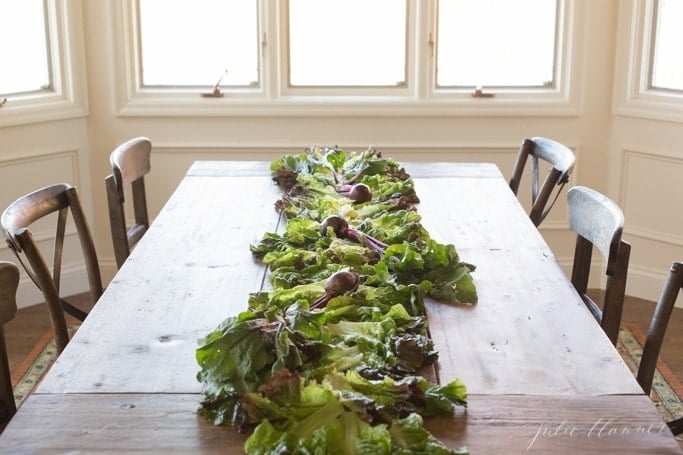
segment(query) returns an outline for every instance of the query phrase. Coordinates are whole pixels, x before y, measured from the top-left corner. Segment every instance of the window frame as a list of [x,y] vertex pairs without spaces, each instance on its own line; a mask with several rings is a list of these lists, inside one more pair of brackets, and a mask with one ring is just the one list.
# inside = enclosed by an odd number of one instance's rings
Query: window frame
[[650,25],[651,29],[649,43],[649,52],[647,60],[647,85],[649,90],[664,93],[675,94],[679,96],[683,95],[683,87],[674,89],[653,85],[656,50],[656,43],[659,35],[658,24],[658,18],[660,14],[660,6],[661,0],[653,0],[653,6],[652,19]]
[[435,84],[435,57],[432,51],[431,36],[435,36],[437,0],[408,0],[406,85],[393,87],[288,87],[287,50],[288,1],[259,0],[259,35],[262,39],[260,72],[261,86],[245,90],[223,90],[223,97],[201,98],[201,90],[154,90],[141,88],[139,78],[139,51],[136,20],[137,0],[123,0],[114,4],[114,42],[117,46],[117,64],[123,68],[125,76],[117,82],[117,114],[122,117],[133,116],[272,116],[301,115],[332,116],[379,115],[388,116],[530,116],[534,115],[575,116],[579,113],[578,86],[581,70],[577,52],[581,46],[580,20],[583,2],[576,0],[559,0],[555,86],[530,89],[496,89],[494,98],[474,98],[471,90],[436,89]]
[[48,65],[51,76],[52,85],[51,89],[21,93],[7,96],[7,101],[0,109],[0,127],[14,126],[63,119],[82,117],[88,115],[86,73],[82,57],[85,53],[82,24],[82,9],[81,0],[46,0],[46,13],[48,32]]
[[[140,23],[141,9],[140,1],[136,1],[133,6],[137,9],[135,11],[134,30],[135,42],[137,54],[136,58],[137,68],[137,73],[141,89],[153,91],[155,90],[164,91],[175,90],[180,92],[187,91],[199,93],[207,93],[207,85],[181,83],[175,84],[165,84],[161,83],[157,84],[143,84],[143,58],[142,43],[143,41],[141,33],[142,24]],[[238,93],[252,91],[252,89],[260,87],[262,81],[258,79],[261,73],[260,68],[261,60],[261,33],[258,27],[260,23],[259,5],[257,1],[256,8],[257,21],[256,40],[256,48],[257,52],[256,61],[256,74],[257,80],[252,81],[248,84],[228,84],[225,79],[228,74],[229,68],[222,68],[226,71],[223,75],[218,72],[214,74],[215,78],[211,83],[211,87],[209,91],[216,89],[227,89]]]
[[[563,5],[562,0],[551,0],[556,2],[555,25],[554,45],[552,68],[552,80],[545,84],[520,86],[514,85],[488,85],[484,87],[471,85],[439,85],[436,79],[436,69],[438,65],[439,42],[438,38],[439,32],[438,21],[439,23],[438,10],[435,11],[434,24],[434,36],[438,36],[434,45],[434,82],[433,86],[436,93],[445,93],[463,91],[470,93],[475,90],[489,91],[492,89],[497,92],[502,91],[520,91],[527,92],[550,88],[554,88],[557,84],[558,56],[562,55],[562,40],[563,36],[561,32],[563,12],[560,10]],[[543,0],[545,3],[549,0]]]
[[634,0],[624,3],[620,9],[617,56],[615,70],[615,88],[613,110],[615,114],[626,116],[683,123],[683,92],[652,87],[650,75],[652,58],[654,53],[655,7],[655,0]]
[[279,92],[286,97],[292,96],[299,97],[347,97],[354,99],[377,96],[407,96],[415,90],[414,86],[415,76],[410,73],[409,59],[411,58],[411,44],[415,39],[415,2],[411,0],[406,0],[406,22],[404,74],[405,81],[401,84],[380,86],[336,86],[332,85],[326,86],[294,86],[290,84],[289,51],[289,0],[281,0],[282,7],[278,16],[282,32],[279,37],[280,61],[279,73],[283,76],[278,78]]
[[[579,63],[576,53],[581,47],[581,34],[576,27],[582,14],[579,5],[571,0],[560,0],[557,5],[556,36],[553,83],[545,87],[497,87],[490,93],[495,93],[495,97],[490,101],[514,105],[518,105],[522,108],[526,107],[535,113],[552,115],[552,112],[543,111],[541,106],[556,107],[561,113],[564,107],[568,110],[578,111],[575,86],[579,83],[576,75],[580,74]],[[457,101],[463,106],[472,107],[481,102],[480,98],[474,97],[472,89],[467,87],[437,87],[433,83],[428,96],[435,98],[444,98]],[[436,81],[436,58],[432,58],[430,80]],[[434,8],[432,21],[435,25],[437,12]],[[483,87],[483,93],[488,91]]]

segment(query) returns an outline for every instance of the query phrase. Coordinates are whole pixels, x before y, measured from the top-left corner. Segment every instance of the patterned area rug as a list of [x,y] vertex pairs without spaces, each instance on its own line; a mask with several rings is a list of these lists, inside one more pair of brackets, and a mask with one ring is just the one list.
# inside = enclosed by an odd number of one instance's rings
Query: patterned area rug
[[[12,378],[15,400],[18,406],[34,390],[56,359],[57,353],[54,340],[50,329],[39,341],[28,356],[16,370]],[[668,421],[683,415],[683,386],[664,362],[660,360],[655,374],[651,396],[664,420]],[[628,366],[634,374],[639,363],[645,337],[638,327],[630,324],[626,324],[620,331],[617,349]],[[68,328],[72,335],[79,327],[75,325]]]
[[[674,374],[664,362],[660,359],[658,362],[653,382],[651,397],[665,422],[681,416],[683,416],[683,402],[681,398],[683,395],[683,387]],[[643,333],[637,326],[626,323],[620,330],[617,348],[622,357],[629,368],[635,375],[639,364],[645,337]]]
[[[18,408],[26,397],[31,394],[38,384],[57,358],[57,352],[56,345],[51,328],[44,334],[24,360],[16,369],[12,376],[12,381],[15,401]],[[73,325],[68,327],[70,337],[77,330],[78,325]]]

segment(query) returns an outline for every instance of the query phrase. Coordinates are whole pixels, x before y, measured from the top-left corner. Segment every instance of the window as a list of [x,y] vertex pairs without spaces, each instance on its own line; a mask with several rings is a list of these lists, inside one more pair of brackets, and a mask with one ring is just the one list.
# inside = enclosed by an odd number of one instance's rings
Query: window
[[289,0],[289,37],[289,86],[403,86],[406,82],[406,2],[397,0],[374,0],[369,2],[365,0]]
[[257,25],[257,3],[252,0],[192,0],[139,0],[139,31],[141,46],[141,71],[142,87],[164,86],[177,87],[223,86],[242,87],[257,86],[259,82],[259,43]]
[[553,86],[555,82],[554,65],[556,42],[556,32],[557,2],[545,0],[439,0],[438,6],[437,65],[436,83],[438,87],[509,87],[528,88]]
[[653,89],[673,90],[683,92],[683,54],[680,49],[683,38],[683,30],[680,26],[683,22],[683,2],[679,0],[658,0],[655,6],[656,14],[654,15],[652,35],[653,39],[650,63],[650,79],[649,86]]
[[[119,115],[284,115],[309,111],[327,115],[384,114],[397,115],[466,115],[478,113],[498,115],[528,113],[575,115],[578,103],[570,82],[580,73],[573,60],[569,43],[578,41],[573,20],[581,2],[571,0],[286,0],[274,2],[268,0],[124,0],[116,3],[120,63],[126,74],[118,91]],[[489,100],[482,102],[474,89],[483,85]]]
[[85,71],[81,57],[84,53],[81,27],[82,19],[80,0],[0,0],[0,16],[2,20],[0,27],[0,103],[0,127],[87,115]]
[[[19,2],[8,0],[0,0],[0,17],[4,18],[0,31],[0,59],[3,69],[0,73],[0,98],[52,89],[51,76],[49,65],[49,52],[44,0],[26,0]],[[21,42],[23,46],[15,46],[16,42]]]
[[620,10],[620,27],[618,41],[614,105],[615,112],[622,115],[678,122],[683,122],[683,55],[680,51],[680,44],[683,40],[683,33],[680,28],[683,17],[683,2],[679,0],[637,0],[632,2],[626,2]]

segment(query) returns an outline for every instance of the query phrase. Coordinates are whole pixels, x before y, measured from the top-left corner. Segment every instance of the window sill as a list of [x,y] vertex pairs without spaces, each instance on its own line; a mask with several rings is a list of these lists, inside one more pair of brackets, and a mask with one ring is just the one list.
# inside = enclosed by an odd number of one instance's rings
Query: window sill
[[502,94],[492,98],[475,98],[469,95],[418,100],[414,98],[403,96],[341,96],[337,97],[309,96],[282,97],[272,101],[257,97],[232,96],[226,93],[221,98],[202,98],[197,94],[190,94],[141,96],[119,103],[118,116],[127,117],[205,116],[209,117],[252,116],[282,116],[303,115],[336,117],[353,116],[419,117],[438,116],[462,117],[471,116],[577,116],[579,110],[576,102],[559,96],[535,95],[526,96]]
[[679,123],[683,123],[683,96],[677,95],[664,95],[653,92],[643,92],[636,96],[632,96],[623,100],[615,107],[614,112],[618,115]]
[[45,97],[33,101],[29,103],[18,101],[14,102],[10,99],[0,110],[0,128],[60,120],[83,117],[89,114],[86,104],[58,97]]

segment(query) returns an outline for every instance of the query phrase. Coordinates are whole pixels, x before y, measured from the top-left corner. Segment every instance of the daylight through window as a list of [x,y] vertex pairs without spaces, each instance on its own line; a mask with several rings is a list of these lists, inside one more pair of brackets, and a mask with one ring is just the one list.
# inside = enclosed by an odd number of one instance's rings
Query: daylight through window
[[222,86],[256,86],[259,82],[259,42],[257,4],[256,0],[139,0],[139,20],[141,53],[142,85],[147,87],[160,86],[214,86],[220,78]]
[[554,81],[556,38],[557,2],[546,0],[439,0],[438,7],[437,66],[437,87],[535,87],[552,86]]
[[656,5],[656,14],[654,18],[653,36],[654,38],[651,55],[651,70],[650,87],[656,89],[683,91],[683,53],[680,46],[683,42],[683,29],[681,25],[683,21],[683,0],[657,0]]
[[404,85],[406,81],[406,45],[407,23],[405,0],[344,0],[289,0],[289,85],[294,86],[391,86]]
[[[52,89],[50,70],[45,5],[44,0],[24,0],[20,1],[0,0],[0,17],[3,21],[0,25],[0,62],[2,66],[0,73],[0,98]],[[21,47],[15,44],[21,42]]]

